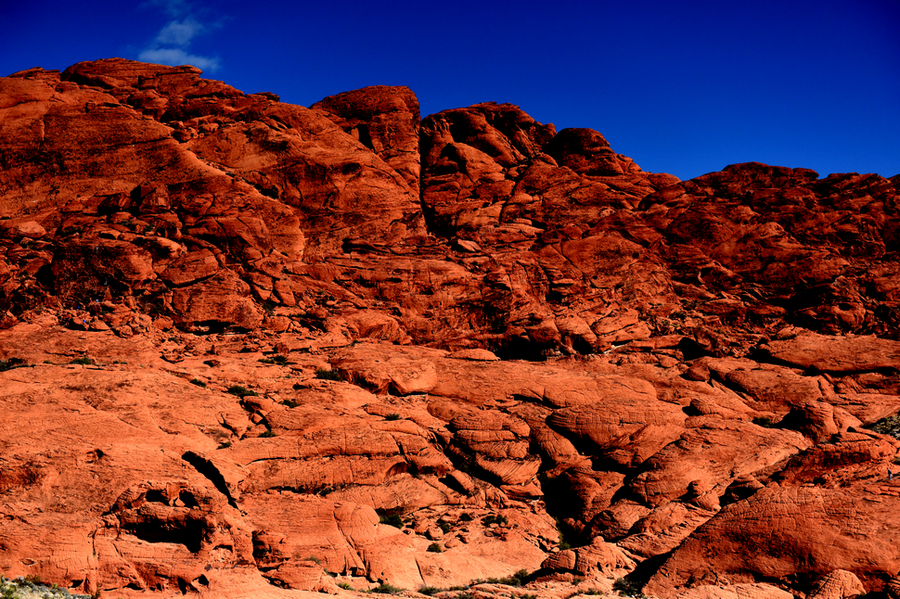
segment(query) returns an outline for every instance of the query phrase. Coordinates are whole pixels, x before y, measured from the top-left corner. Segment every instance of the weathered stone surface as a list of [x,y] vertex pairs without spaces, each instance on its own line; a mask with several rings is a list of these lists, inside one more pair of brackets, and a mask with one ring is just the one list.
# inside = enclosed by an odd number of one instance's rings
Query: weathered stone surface
[[[408,88],[377,86],[331,96],[308,108],[280,103],[273,93],[245,94],[190,67],[169,67],[112,59],[77,64],[62,72],[31,69],[0,79],[0,515],[0,570],[9,575],[37,575],[74,590],[126,596],[297,597],[311,591],[341,593],[389,584],[406,588],[466,586],[480,599],[520,594],[549,599],[609,590],[617,577],[664,597],[849,596],[863,592],[896,593],[900,364],[900,179],[850,173],[820,178],[813,171],[744,163],[688,181],[643,171],[591,129],[554,130],[509,104],[486,103],[419,118],[418,101]],[[500,577],[539,570],[541,578],[519,592]]]

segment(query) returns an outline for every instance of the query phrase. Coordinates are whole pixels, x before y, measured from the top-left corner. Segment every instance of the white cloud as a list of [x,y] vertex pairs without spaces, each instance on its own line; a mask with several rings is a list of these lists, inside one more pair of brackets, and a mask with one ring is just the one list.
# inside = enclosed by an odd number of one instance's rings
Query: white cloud
[[221,66],[221,62],[219,58],[215,57],[208,57],[190,54],[184,50],[179,48],[150,48],[142,51],[138,56],[139,60],[159,64],[174,66],[178,66],[188,64],[198,67],[202,70],[214,72]]
[[221,61],[219,57],[198,55],[190,53],[190,47],[195,38],[215,30],[222,26],[222,19],[209,23],[201,22],[195,15],[205,12],[202,8],[198,9],[188,0],[147,0],[144,5],[160,8],[171,18],[160,30],[156,36],[138,55],[139,60],[172,66],[190,64],[206,71],[216,71],[221,67]]
[[170,22],[162,28],[156,38],[156,42],[160,45],[169,45],[181,47],[188,46],[193,38],[206,30],[205,26],[198,22],[193,17],[189,17],[181,21],[174,20]]

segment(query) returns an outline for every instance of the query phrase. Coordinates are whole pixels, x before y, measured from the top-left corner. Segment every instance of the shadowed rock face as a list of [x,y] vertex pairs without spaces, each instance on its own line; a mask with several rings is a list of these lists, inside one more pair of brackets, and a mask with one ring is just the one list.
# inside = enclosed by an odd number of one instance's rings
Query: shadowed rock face
[[[616,577],[659,597],[840,597],[866,592],[897,593],[900,429],[900,180],[745,163],[687,181],[643,171],[592,129],[554,130],[509,104],[483,103],[420,118],[417,99],[407,87],[376,86],[328,97],[308,108],[280,103],[275,93],[245,94],[190,67],[168,67],[113,59],[77,64],[61,72],[32,69],[0,79],[0,405],[0,572],[37,575],[73,589],[128,595],[140,591],[218,596],[293,596],[291,589],[341,591],[338,582],[362,590],[384,582],[408,589],[462,585],[528,570],[548,583],[528,590],[547,599],[590,589],[609,590]],[[481,584],[483,596],[510,594],[506,585]]]

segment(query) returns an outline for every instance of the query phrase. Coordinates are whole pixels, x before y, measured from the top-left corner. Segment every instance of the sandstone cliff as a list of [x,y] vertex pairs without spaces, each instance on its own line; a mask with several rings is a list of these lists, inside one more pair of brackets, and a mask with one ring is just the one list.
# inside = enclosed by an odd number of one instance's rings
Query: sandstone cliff
[[556,597],[637,589],[663,597],[841,597],[900,589],[900,479],[888,474],[900,470],[900,179],[745,163],[688,181],[644,171],[592,129],[554,130],[510,104],[485,103],[420,118],[417,97],[407,88],[379,86],[331,96],[308,108],[282,103],[274,93],[245,94],[190,67],[168,67],[111,59],[74,65],[62,72],[31,69],[0,79],[0,449],[0,573],[38,576],[71,589],[120,595],[299,596],[309,589],[345,593],[392,586],[455,597],[457,585],[485,597],[520,592]]

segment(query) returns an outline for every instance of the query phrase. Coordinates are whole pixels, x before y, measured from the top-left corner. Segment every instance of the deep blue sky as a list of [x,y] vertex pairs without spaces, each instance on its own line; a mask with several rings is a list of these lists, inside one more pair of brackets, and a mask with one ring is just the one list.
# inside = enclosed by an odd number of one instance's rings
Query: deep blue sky
[[174,64],[191,63],[203,68],[207,77],[224,81],[245,92],[273,91],[285,101],[307,106],[325,96],[374,84],[407,85],[419,96],[423,115],[485,101],[512,102],[540,121],[563,127],[591,127],[601,132],[618,152],[632,157],[644,170],[671,173],[685,180],[745,160],[814,169],[824,176],[833,172],[876,172],[887,177],[900,173],[900,0],[674,1],[670,0],[426,1],[329,0],[278,2],[235,0],[147,0],[133,4],[119,0],[47,0],[40,2],[0,0],[0,76],[35,66],[59,70],[77,62],[115,56]]

